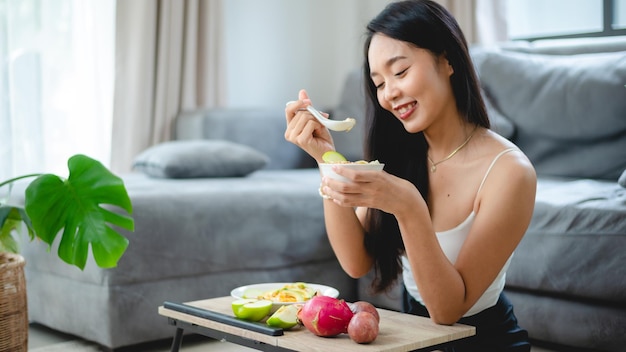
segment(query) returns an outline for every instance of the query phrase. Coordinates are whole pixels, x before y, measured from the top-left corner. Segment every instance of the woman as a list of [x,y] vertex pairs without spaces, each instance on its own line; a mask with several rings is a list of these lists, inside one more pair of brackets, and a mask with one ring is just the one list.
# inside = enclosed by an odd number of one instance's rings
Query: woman
[[[366,157],[386,164],[384,172],[358,171],[335,167],[336,172],[351,181],[345,182],[323,177],[320,192],[324,199],[324,213],[329,240],[342,267],[351,277],[359,278],[374,269],[376,276],[372,286],[380,292],[390,288],[402,273],[405,289],[404,311],[429,317],[438,324],[464,323],[476,326],[478,335],[459,344],[454,351],[530,351],[526,330],[519,329],[511,305],[502,292],[508,264],[530,221],[535,199],[536,175],[530,162],[515,145],[490,130],[489,122],[465,39],[455,19],[442,7],[434,2],[414,0],[390,3],[367,27],[364,68],[368,129]],[[284,136],[321,163],[323,152],[335,149],[329,132],[302,108],[312,104],[305,91],[300,91],[299,100],[286,107],[287,128]]]

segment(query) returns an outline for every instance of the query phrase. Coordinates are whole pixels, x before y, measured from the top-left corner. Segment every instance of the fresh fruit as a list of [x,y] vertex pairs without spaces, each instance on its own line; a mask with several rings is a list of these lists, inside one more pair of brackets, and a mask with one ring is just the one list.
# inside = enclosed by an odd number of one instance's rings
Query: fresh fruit
[[378,312],[375,306],[368,302],[364,301],[359,301],[351,303],[348,304],[350,307],[353,313],[355,314],[362,311],[370,312],[377,320],[377,322],[380,322],[380,317]]
[[326,163],[335,163],[346,162],[347,160],[343,155],[338,152],[334,151],[326,151],[322,156],[322,160]]
[[298,324],[297,316],[300,309],[301,309],[301,305],[293,304],[282,306],[267,319],[266,324],[270,326],[275,327],[286,329],[290,329]]
[[244,299],[240,299],[233,301],[231,305],[234,313],[235,313],[236,309],[238,311],[242,306],[246,304],[251,303],[258,301],[258,299],[248,298]]
[[246,299],[259,299],[264,293],[265,292],[261,290],[256,288],[248,288],[243,292],[242,297]]
[[315,296],[304,304],[298,314],[298,320],[310,331],[317,336],[328,337],[334,336],[347,332],[348,325],[351,319],[354,315],[345,301],[340,299],[326,296]]
[[347,331],[351,339],[355,342],[361,344],[365,344],[373,342],[377,338],[379,330],[378,321],[374,315],[366,311],[362,311],[355,314],[349,323]]
[[266,299],[271,300],[275,302],[303,302],[308,300],[312,297],[319,294],[317,290],[310,286],[304,283],[300,282],[293,283],[287,284],[277,289],[265,292],[258,298],[262,299]]
[[270,313],[273,303],[272,301],[266,300],[244,299],[240,299],[232,302],[232,308],[234,315],[238,318],[251,321],[259,321],[266,317]]

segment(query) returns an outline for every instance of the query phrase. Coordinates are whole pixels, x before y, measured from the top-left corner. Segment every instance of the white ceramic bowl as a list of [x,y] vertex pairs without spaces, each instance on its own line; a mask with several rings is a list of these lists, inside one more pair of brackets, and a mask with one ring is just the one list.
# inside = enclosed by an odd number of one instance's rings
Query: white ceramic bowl
[[[289,283],[284,282],[279,282],[275,283],[263,283],[243,286],[235,288],[231,292],[231,296],[235,299],[255,298],[263,293],[281,288]],[[339,291],[332,287],[324,285],[311,283],[307,283],[305,284],[318,291],[321,295],[336,298],[339,296]],[[297,304],[303,304],[307,302],[274,302],[271,311],[273,313],[280,307],[284,305]]]
[[319,166],[322,175],[346,182],[349,181],[348,179],[335,173],[332,169],[333,166],[343,167],[358,170],[367,170],[380,171],[384,169],[384,164],[380,163],[347,163],[343,164],[339,163],[320,163]]

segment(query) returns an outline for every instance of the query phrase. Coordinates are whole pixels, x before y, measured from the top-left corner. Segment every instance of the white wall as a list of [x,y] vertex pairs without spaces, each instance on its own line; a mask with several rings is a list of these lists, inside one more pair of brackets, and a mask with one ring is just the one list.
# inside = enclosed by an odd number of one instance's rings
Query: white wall
[[299,88],[307,89],[315,105],[321,108],[334,106],[339,100],[344,78],[350,70],[361,68],[363,36],[367,22],[382,9],[390,0],[227,0],[224,3],[224,44],[226,52],[226,74],[228,107],[261,107],[284,106],[285,102],[296,99]]

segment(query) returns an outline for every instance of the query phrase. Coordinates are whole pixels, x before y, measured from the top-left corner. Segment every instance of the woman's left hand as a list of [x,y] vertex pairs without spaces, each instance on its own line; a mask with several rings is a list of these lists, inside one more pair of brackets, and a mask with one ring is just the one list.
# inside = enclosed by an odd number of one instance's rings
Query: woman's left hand
[[393,214],[397,217],[401,215],[403,211],[413,211],[416,209],[407,204],[417,202],[425,204],[418,190],[411,182],[395,176],[383,171],[361,170],[357,170],[341,167],[340,163],[332,168],[338,174],[350,180],[350,182],[346,182],[326,177],[322,177],[322,192],[331,198],[336,204],[347,207],[362,207],[379,209],[385,212]]

